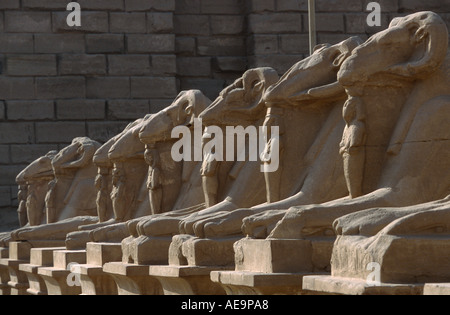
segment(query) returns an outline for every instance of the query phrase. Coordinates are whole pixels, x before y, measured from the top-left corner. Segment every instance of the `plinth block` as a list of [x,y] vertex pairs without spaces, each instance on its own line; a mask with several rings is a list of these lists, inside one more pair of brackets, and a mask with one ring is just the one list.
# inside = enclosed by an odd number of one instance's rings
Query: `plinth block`
[[86,259],[87,263],[79,266],[80,277],[81,283],[82,295],[117,295],[118,293],[117,286],[112,276],[103,271],[103,265],[109,262],[120,261],[122,257],[121,244],[119,243],[99,243],[89,242],[86,247]]
[[379,271],[379,281],[383,283],[402,284],[446,283],[450,281],[450,239],[446,236],[397,236],[381,234],[372,237],[356,236],[338,236],[333,252],[333,270],[332,275],[336,277],[366,280],[373,271],[370,267],[375,265]]
[[171,237],[154,237],[140,236],[132,241],[126,246],[123,249],[123,255],[122,262],[126,264],[149,265],[167,265],[169,260],[168,255],[169,247],[171,243],[172,239]]
[[227,268],[225,267],[206,267],[184,266],[150,266],[150,270],[149,274],[156,277],[162,285],[164,291],[164,295],[224,295],[225,293],[224,289],[219,284],[211,282],[210,275],[211,271],[216,270],[222,270]]
[[340,295],[422,295],[424,290],[424,284],[402,284],[380,283],[370,282],[360,279],[335,277],[331,276],[306,276],[303,280],[303,290],[315,294]]
[[1,247],[0,250],[0,259],[5,258],[9,258],[9,248],[5,248]]
[[[0,259],[0,264],[3,268],[1,269],[7,268],[3,271],[9,274],[6,276],[4,281],[2,275],[2,282],[3,286],[9,286],[9,290],[5,288],[5,292],[11,295],[27,295],[26,291],[29,286],[27,277],[25,273],[19,270],[19,265],[28,263],[30,261],[24,260],[16,260],[7,258],[9,259]],[[8,279],[8,281],[5,280]]]
[[270,274],[257,272],[243,271],[213,271],[211,274],[211,280],[216,283],[220,284],[224,289],[228,295],[294,295],[303,294],[302,285],[303,277],[308,274],[298,273],[272,273]]
[[103,271],[112,276],[117,285],[119,295],[163,295],[163,290],[158,280],[154,277],[149,275],[149,265],[145,265],[125,264],[121,262],[113,262],[103,265]]
[[109,262],[117,262],[121,261],[122,255],[121,243],[99,243],[91,242],[87,243],[86,250],[86,262],[88,265],[101,266],[101,267],[105,264]]
[[450,295],[450,283],[442,283],[438,284],[426,284],[424,288],[424,295],[446,295],[444,296]]
[[234,246],[235,256],[236,271],[247,271],[261,273],[300,273],[325,272],[330,270],[330,263],[334,239],[316,240],[288,240],[278,239],[256,240],[247,238],[236,242]]
[[[8,284],[10,280],[8,268],[6,266],[0,265],[0,295],[10,295],[10,288]],[[9,256],[9,249],[7,248],[0,248],[0,259],[7,259]]]
[[32,247],[32,245],[28,242],[10,242],[9,245],[9,258],[13,260],[29,260],[30,258],[30,251]]
[[243,237],[239,237],[237,238],[215,239],[207,239],[195,238],[189,239],[182,244],[182,254],[186,259],[188,266],[209,266],[213,267],[218,266],[234,266],[234,244]]
[[38,274],[38,269],[42,267],[48,267],[53,265],[53,252],[56,250],[62,250],[65,248],[59,247],[55,248],[32,248],[30,252],[30,264],[25,264],[19,265],[19,270],[25,272],[28,279],[29,287],[26,292],[31,295],[47,295],[47,290],[44,279]]
[[57,269],[67,270],[68,266],[73,263],[81,264],[85,264],[86,262],[86,250],[57,250],[59,251],[54,251],[54,260],[53,264],[56,270]]
[[72,271],[70,267],[74,265],[86,264],[86,250],[58,250],[54,251],[53,262],[54,267],[43,267],[38,269],[38,273],[44,280],[48,291],[48,295],[81,295],[81,282],[77,281],[79,278],[79,274]]

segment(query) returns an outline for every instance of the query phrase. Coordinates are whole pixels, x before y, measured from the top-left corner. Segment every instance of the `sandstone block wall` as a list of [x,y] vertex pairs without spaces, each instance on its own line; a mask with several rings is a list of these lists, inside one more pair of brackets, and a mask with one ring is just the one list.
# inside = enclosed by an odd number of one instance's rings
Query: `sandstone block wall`
[[[68,0],[0,0],[0,231],[12,228],[17,224],[15,209],[17,205],[15,177],[29,163],[50,150],[62,148],[76,136],[87,136],[102,142],[120,132],[129,121],[160,110],[170,103],[180,90],[193,88],[200,89],[212,99],[227,85],[249,68],[259,66],[272,66],[281,74],[297,61],[308,55],[308,21],[307,0],[77,0],[82,9],[82,26],[73,28],[66,24]],[[369,27],[366,22],[368,0],[316,0],[318,43],[335,43],[356,34],[365,39],[388,26],[393,17],[423,10],[432,10],[439,13],[450,24],[450,0],[380,0],[382,12],[382,27]]]

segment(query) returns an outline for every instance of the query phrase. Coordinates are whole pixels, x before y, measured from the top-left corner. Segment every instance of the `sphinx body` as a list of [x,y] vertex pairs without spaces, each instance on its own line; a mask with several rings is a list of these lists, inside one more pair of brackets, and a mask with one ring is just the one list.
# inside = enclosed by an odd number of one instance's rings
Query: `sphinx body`
[[[261,223],[267,217],[281,219],[287,208],[294,205],[328,201],[348,195],[338,144],[344,129],[342,118],[342,110],[346,95],[344,89],[337,81],[337,73],[341,65],[351,53],[362,41],[358,38],[352,38],[336,45],[320,45],[312,56],[295,64],[280,80],[266,91],[264,100],[267,110],[265,125],[281,125],[280,139],[283,149],[280,158],[280,171],[265,173],[266,195],[266,203],[254,206],[250,209],[242,209],[217,215],[197,221],[185,228],[186,232],[202,237],[216,237],[242,234],[241,228],[242,219],[256,214]],[[261,229],[252,234],[259,236],[267,235],[266,227],[260,223]]]
[[[260,163],[246,160],[235,162],[242,151],[234,150],[234,161],[228,161],[206,160],[198,165],[201,166],[201,173],[196,172],[196,176],[200,175],[203,193],[200,197],[210,206],[201,211],[195,211],[194,213],[170,218],[164,217],[153,218],[140,222],[137,227],[139,235],[154,236],[160,236],[161,227],[165,225],[164,234],[169,235],[175,235],[179,233],[178,225],[183,220],[195,220],[199,217],[222,211],[229,211],[242,206],[249,206],[263,202],[265,198],[264,187],[264,178],[260,170]],[[223,91],[219,97],[205,110],[198,117],[206,128],[206,134],[211,130],[218,130],[217,135],[222,133],[222,126],[230,125],[235,126],[239,125],[245,128],[249,126],[262,126],[264,120],[265,106],[261,101],[265,90],[279,78],[272,68],[259,68],[250,70]],[[222,146],[224,139],[214,139],[204,145],[212,148]],[[205,134],[196,137],[205,139]],[[241,187],[247,187],[243,191]],[[216,143],[211,146],[211,142]]]
[[[52,153],[38,160],[29,166],[29,170],[40,170],[39,174],[47,174],[48,190],[44,199],[39,203],[40,207],[45,205],[46,218],[40,219],[45,224],[37,226],[27,226],[12,232],[11,236],[13,240],[64,240],[67,233],[74,230],[76,226],[91,224],[97,222],[95,196],[95,180],[97,169],[93,167],[92,158],[96,150],[100,147],[99,143],[88,138],[75,138],[71,144],[60,151],[56,154]],[[28,199],[27,210],[32,209],[37,205],[35,197]],[[44,172],[38,166],[42,168],[42,164],[47,166]],[[43,193],[35,194],[42,199]],[[51,170],[47,169],[49,163],[51,163]],[[27,176],[28,171],[24,170],[24,175]],[[32,212],[43,213],[38,210]],[[33,219],[33,214],[28,217]],[[54,179],[49,182],[50,177]]]
[[52,151],[34,161],[19,174],[16,179],[17,182],[26,184],[26,194],[22,191],[19,192],[25,195],[20,199],[19,209],[25,205],[24,209],[21,211],[25,211],[29,226],[37,226],[46,223],[45,208],[45,197],[48,191],[48,183],[54,179],[52,164],[52,160],[56,157],[57,151]]
[[[345,115],[346,126],[341,144],[346,179],[349,189],[355,195],[346,198],[318,205],[291,208],[268,237],[277,238],[301,238],[314,235],[321,235],[326,231],[332,230],[333,221],[342,216],[367,209],[389,207],[405,207],[441,199],[448,195],[450,182],[449,163],[450,153],[448,128],[440,127],[447,125],[450,117],[448,88],[449,78],[448,30],[440,17],[432,12],[421,12],[402,18],[395,19],[388,29],[375,35],[354,51],[351,57],[345,61],[339,73],[339,81],[345,87],[355,115]],[[251,222],[247,222],[246,228],[250,233],[255,225]],[[359,116],[356,111],[364,112]]]
[[[46,213],[45,198],[48,191],[48,183],[54,179],[52,164],[52,159],[56,156],[57,152],[55,151],[50,151],[45,156],[41,157],[34,161],[29,165],[16,177],[16,181],[19,185],[19,190],[18,195],[19,205],[18,210],[21,228],[27,228],[35,226],[39,226],[46,223]],[[4,233],[0,239],[3,245],[6,246],[11,237],[11,233]]]
[[[131,239],[137,236],[136,226],[141,221],[152,218],[165,217],[169,218],[198,210],[204,207],[204,203],[199,174],[201,164],[197,162],[176,162],[171,157],[171,150],[175,141],[171,136],[172,127],[189,125],[210,102],[199,90],[183,91],[174,101],[172,105],[158,113],[147,117],[132,133],[134,141],[138,141],[142,147],[142,159],[139,157],[139,163],[144,163],[146,170],[139,189],[141,198],[145,198],[146,202],[140,204],[135,215],[127,218],[120,223],[92,231],[91,236],[92,241],[120,241],[131,235]],[[127,151],[126,146],[129,141],[123,141],[123,151]],[[116,197],[118,202],[122,202],[122,198]]]

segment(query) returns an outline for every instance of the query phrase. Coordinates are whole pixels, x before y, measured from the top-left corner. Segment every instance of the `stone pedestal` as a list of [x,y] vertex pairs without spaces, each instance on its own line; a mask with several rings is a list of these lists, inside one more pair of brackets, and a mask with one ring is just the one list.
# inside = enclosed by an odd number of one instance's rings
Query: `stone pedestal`
[[424,288],[424,295],[450,295],[450,283],[443,283],[439,284],[426,284]]
[[422,295],[425,286],[422,284],[397,284],[383,283],[369,282],[365,280],[352,278],[346,278],[327,276],[305,276],[303,280],[303,290],[311,294],[326,295]]
[[7,268],[9,275],[9,280],[7,283],[10,288],[10,295],[27,295],[27,290],[29,287],[28,279],[25,273],[19,270],[19,265],[29,263],[30,256],[31,244],[27,242],[9,242],[9,258],[4,258],[0,259],[0,265]]
[[38,269],[41,267],[46,267],[53,266],[53,252],[56,250],[63,250],[64,248],[59,247],[57,248],[32,248],[30,252],[30,264],[23,264],[19,266],[19,270],[25,272],[28,279],[29,287],[26,292],[31,295],[47,295],[47,289],[45,283],[43,279],[38,273]]
[[[48,295],[77,295],[81,294],[81,284],[79,272],[79,265],[86,264],[86,250],[78,250],[74,251],[64,250],[59,251],[54,251],[54,258],[53,256],[54,263],[53,267],[43,267],[38,269],[38,273],[44,280],[48,291]],[[73,268],[69,268],[72,264]]]
[[[7,267],[0,264],[0,295],[10,295],[10,288],[8,284],[9,280],[10,281],[8,268]],[[0,248],[0,259],[5,259],[9,257],[9,249],[7,248]]]
[[122,262],[112,262],[110,263],[106,263],[103,267],[103,271],[112,276],[117,285],[118,293],[120,295],[162,295],[163,293],[162,287],[156,278],[149,275],[149,265],[142,265],[126,264]]
[[304,275],[300,273],[288,273],[270,274],[247,271],[211,271],[211,281],[221,285],[225,291],[227,295],[297,295],[302,293],[302,280]]
[[87,243],[86,252],[87,250],[86,259],[86,264],[79,266],[80,271],[82,295],[117,295],[118,293],[116,284],[113,277],[103,271],[103,266],[109,262],[120,261],[122,257],[121,244],[119,243]]
[[150,275],[154,276],[158,279],[162,286],[166,295],[225,295],[225,290],[220,285],[211,281],[210,276],[211,271],[218,270],[230,270],[234,269],[234,255],[233,244],[241,238],[214,239],[202,239],[187,235],[178,235],[173,237],[172,241],[169,248],[169,266],[150,266]]
[[185,266],[150,266],[149,274],[156,277],[161,284],[164,291],[164,295],[225,295],[225,291],[219,284],[211,282],[210,277],[211,271],[222,269],[219,267],[207,267]]
[[149,265],[168,265],[168,255],[169,247],[171,243],[172,239],[171,237],[153,237],[141,236],[128,242],[128,245],[123,247],[123,256],[122,261],[126,264]]
[[318,274],[326,274],[330,268],[330,260],[333,244],[333,238],[311,240],[263,240],[243,239],[234,244],[235,258],[235,271],[216,271],[211,273],[211,280],[222,285],[228,294],[302,294],[302,280],[305,275]]
[[350,295],[359,294],[409,294],[414,295],[423,293],[425,283],[438,283],[450,281],[450,241],[447,237],[417,236],[407,236],[403,237],[380,234],[369,238],[361,236],[340,236],[336,241],[333,251],[332,262],[332,276],[324,277],[307,277],[304,281],[305,288],[312,292],[332,294],[346,294]]

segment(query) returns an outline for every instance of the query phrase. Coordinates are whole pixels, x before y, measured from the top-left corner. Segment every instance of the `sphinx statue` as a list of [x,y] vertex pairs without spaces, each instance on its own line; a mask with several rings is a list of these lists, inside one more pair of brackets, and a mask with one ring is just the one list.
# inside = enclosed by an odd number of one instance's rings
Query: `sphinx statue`
[[[29,226],[37,226],[46,223],[45,208],[45,197],[48,191],[48,183],[54,179],[52,164],[52,160],[56,157],[57,151],[51,151],[44,156],[43,156],[33,162],[20,173],[16,178],[16,182],[28,185],[23,190],[18,192],[26,197],[21,196],[19,206],[19,211],[26,211],[26,216]],[[24,209],[23,209],[24,203],[25,205]]]
[[[54,179],[52,164],[52,159],[56,156],[57,152],[55,151],[51,151],[34,161],[29,165],[15,178],[19,186],[18,198],[19,202],[18,210],[19,216],[19,220],[21,228],[38,226],[46,223],[45,206],[45,197],[48,191],[48,183]],[[0,236],[0,241],[3,247],[6,247],[11,238],[11,233],[5,233]]]
[[[230,211],[242,207],[249,206],[264,202],[265,198],[264,183],[264,177],[260,170],[260,162],[244,160],[235,162],[238,154],[243,154],[234,149],[235,160],[229,161],[205,160],[201,164],[201,178],[203,190],[202,200],[213,200],[207,196],[215,195],[217,199],[221,201],[200,211],[196,211],[191,214],[175,217],[164,217],[152,218],[138,223],[139,235],[158,236],[161,230],[161,226],[165,226],[164,232],[170,235],[179,235],[179,225],[194,221],[203,216],[207,216],[222,211]],[[221,127],[229,125],[246,127],[252,125],[261,127],[264,121],[265,107],[261,100],[266,89],[278,80],[278,76],[272,68],[259,68],[249,70],[239,79],[222,91],[219,97],[198,116],[208,133],[208,127],[212,126],[219,131]],[[212,176],[204,168],[215,168],[216,175]],[[223,144],[222,139],[214,139],[216,147]],[[168,221],[171,221],[172,230],[168,230]],[[242,186],[246,186],[246,190],[241,190]],[[211,163],[216,166],[206,165]],[[218,179],[221,183],[215,183]],[[205,137],[200,135],[204,141]],[[250,150],[245,150],[247,154]]]
[[[147,170],[147,166],[144,160],[144,146],[139,140],[137,133],[148,116],[130,123],[122,132],[111,139],[96,151],[92,161],[98,168],[98,174],[96,178],[97,194],[96,200],[98,217],[105,217],[94,224],[80,226],[78,230],[67,234],[66,243],[67,249],[74,249],[85,248],[87,242],[92,241],[91,232],[98,229],[108,229],[112,231],[104,241],[112,242],[121,240],[120,236],[125,227],[124,223],[135,216],[144,215],[149,212],[148,196],[146,192],[145,181]],[[106,216],[108,209],[110,213]]]
[[[270,233],[269,238],[281,238],[296,239],[331,232],[334,220],[345,215],[367,209],[389,207],[405,207],[441,199],[448,194],[450,175],[448,165],[450,150],[448,129],[440,127],[449,124],[449,77],[448,31],[446,25],[438,15],[432,12],[420,12],[406,17],[394,19],[388,29],[372,36],[367,42],[355,49],[352,55],[343,64],[338,75],[340,83],[345,87],[348,97],[343,113],[346,124],[341,145],[345,177],[351,196],[318,205],[292,207]],[[260,224],[249,218],[244,224],[244,229],[249,235]]]
[[193,121],[211,102],[199,90],[182,91],[171,105],[157,114],[147,117],[139,127],[134,134],[140,142],[144,149],[142,161],[147,165],[142,187],[148,203],[146,207],[148,213],[141,213],[130,218],[125,222],[94,230],[91,234],[91,239],[98,242],[112,239],[120,241],[131,235],[131,239],[138,236],[137,227],[138,223],[147,219],[162,217],[170,217],[190,213],[204,207],[203,195],[199,176],[201,163],[188,161],[175,162],[171,157],[171,150],[175,140],[170,136],[174,126],[193,126]]
[[[342,64],[362,41],[355,37],[335,45],[319,45],[313,55],[297,63],[275,84],[268,88],[263,100],[267,109],[265,125],[281,125],[280,138],[284,148],[280,157],[281,163],[279,172],[265,172],[266,194],[265,202],[248,209],[241,209],[204,218],[193,223],[184,231],[202,237],[217,237],[231,235],[242,235],[241,227],[243,218],[254,216],[258,218],[258,222],[265,221],[265,217],[281,219],[287,208],[294,205],[324,202],[344,197],[348,194],[338,145],[344,129],[342,118],[342,110],[346,96],[344,88],[337,82],[337,73]],[[260,228],[251,235],[258,237],[267,237],[267,230],[263,223]]]
[[[45,207],[47,215],[44,219],[47,224],[36,226],[27,226],[12,232],[11,236],[14,241],[28,240],[64,240],[68,232],[76,230],[78,226],[96,223],[99,219],[95,216],[97,211],[95,200],[96,199],[95,180],[97,170],[92,162],[92,158],[95,152],[100,146],[100,144],[88,138],[77,138],[72,141],[72,144],[64,148],[55,155],[51,160],[54,178],[48,185],[48,191],[45,197]],[[41,161],[49,162],[48,156]]]
[[19,203],[17,211],[18,215],[18,219],[19,225],[20,227],[24,227],[28,222],[26,203],[27,200],[28,188],[25,182],[15,180],[18,185],[18,192],[17,196],[18,202]]

